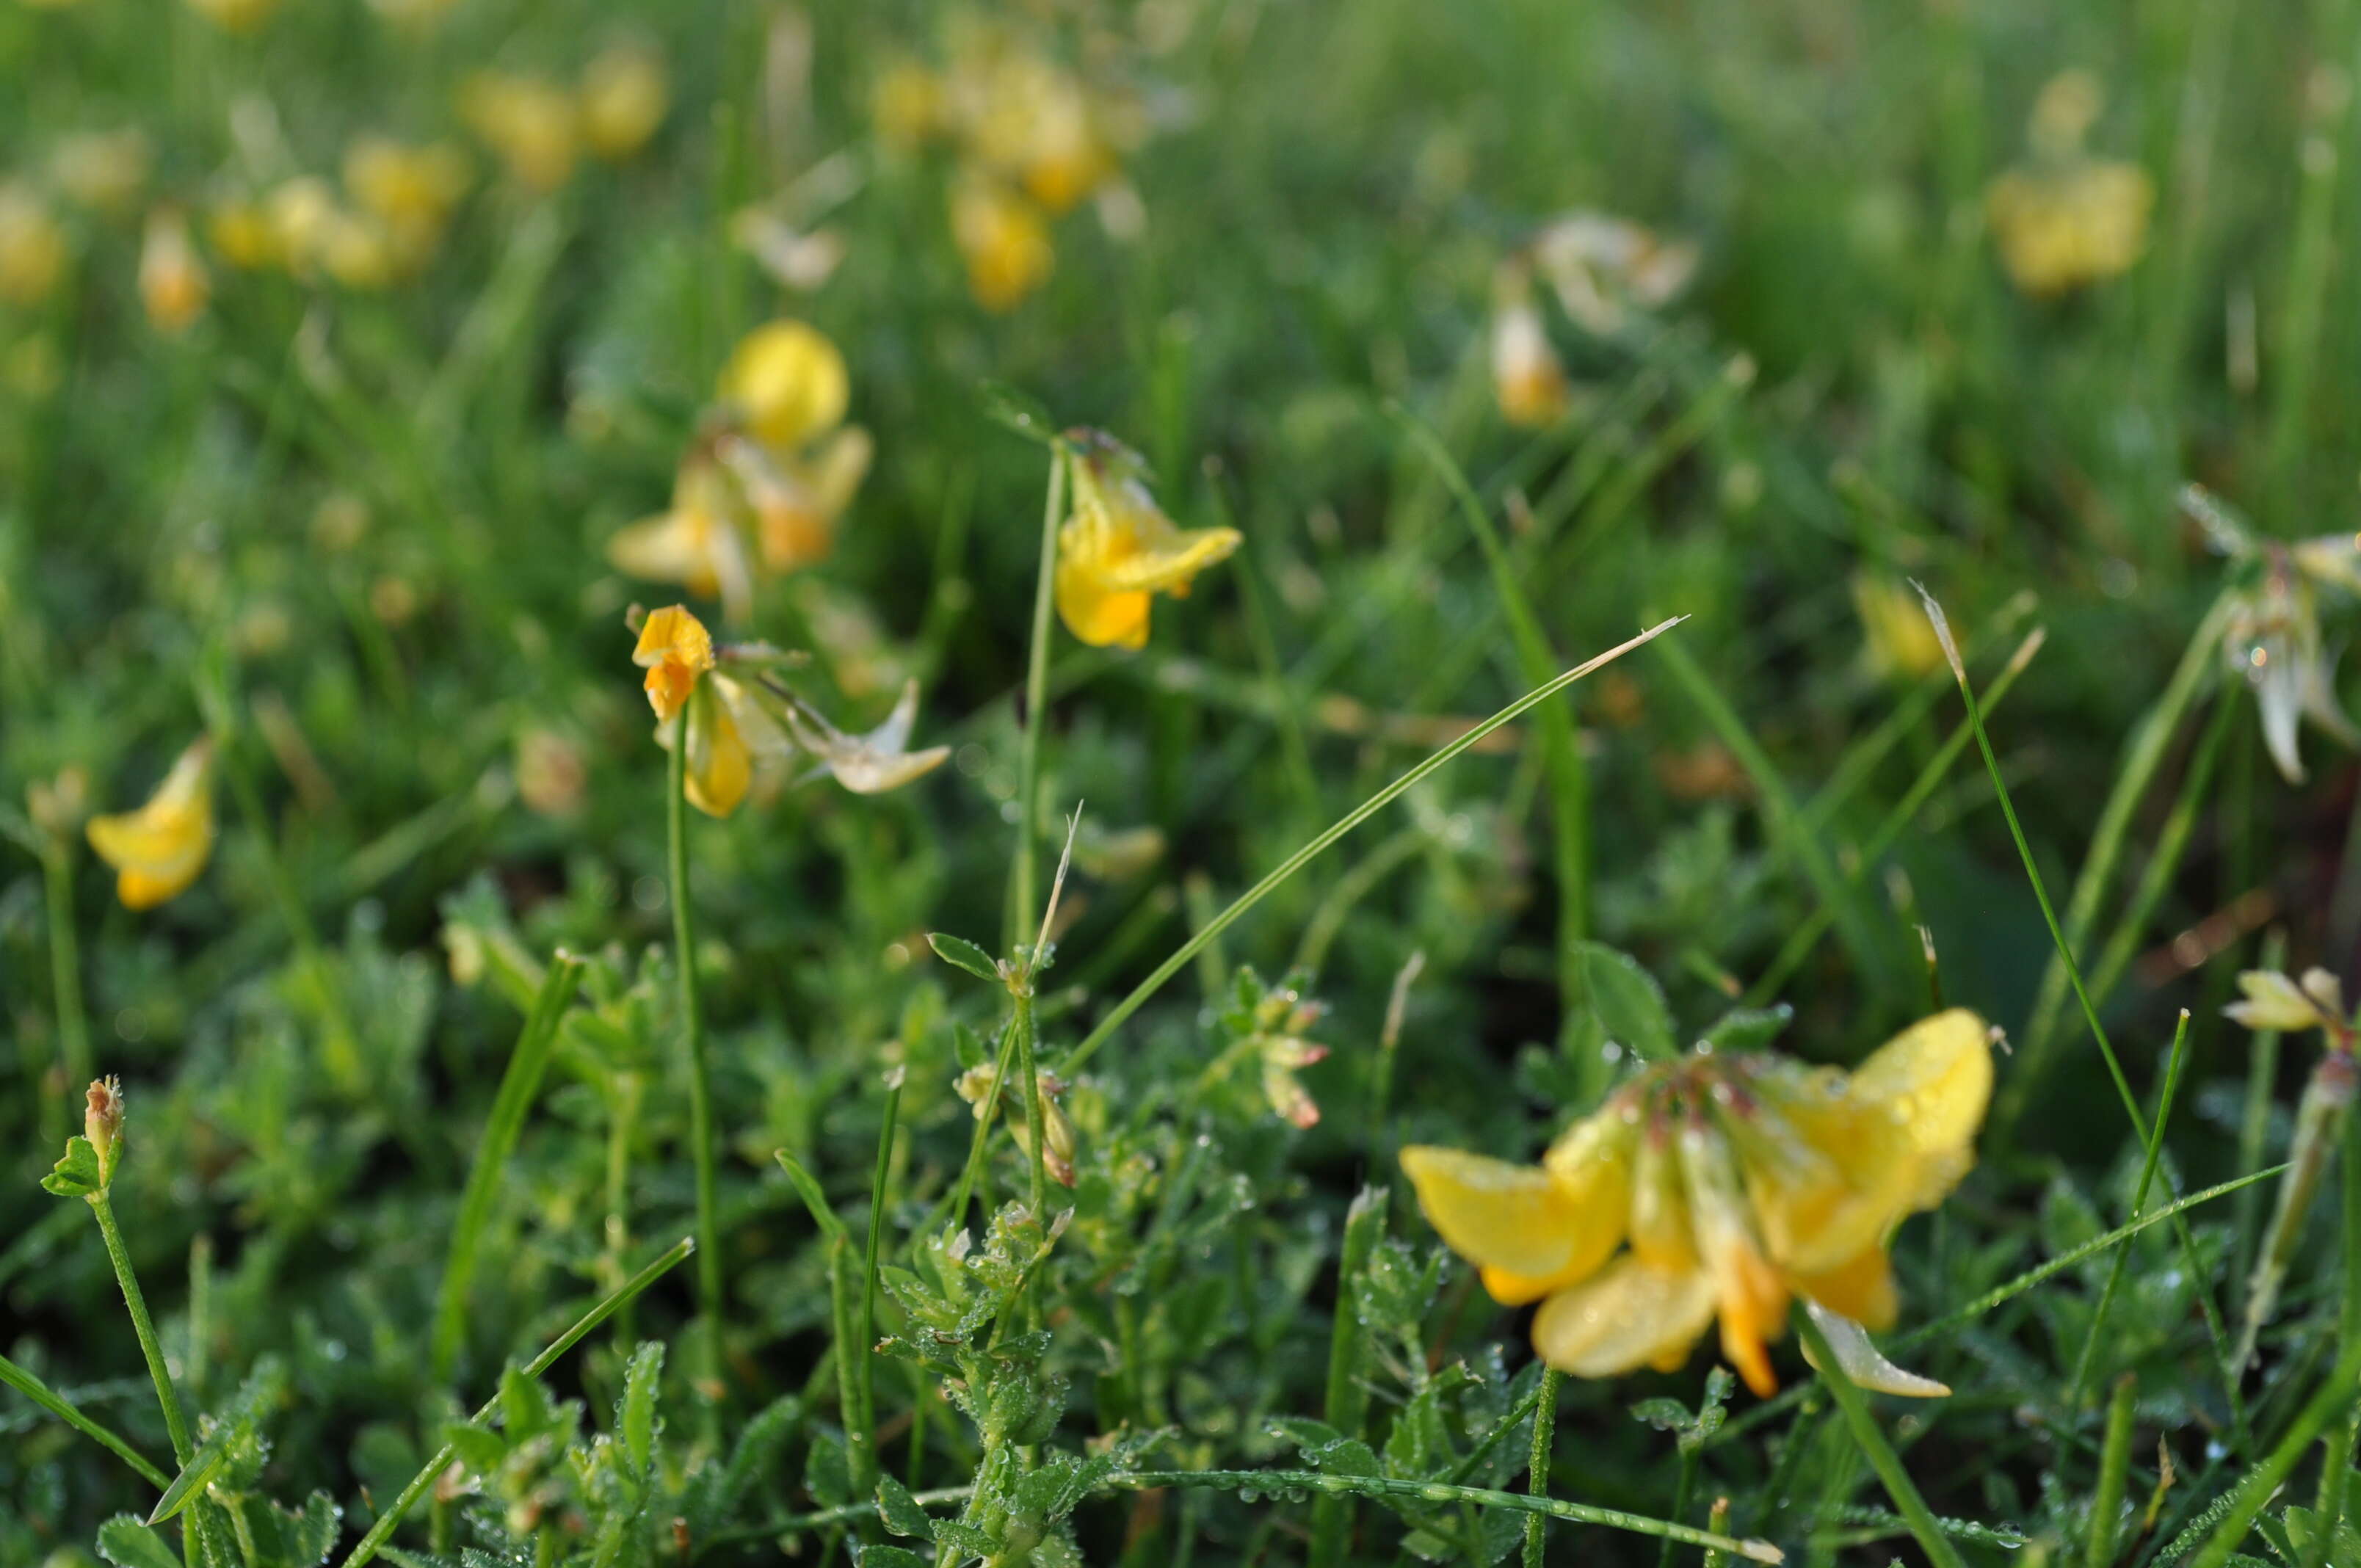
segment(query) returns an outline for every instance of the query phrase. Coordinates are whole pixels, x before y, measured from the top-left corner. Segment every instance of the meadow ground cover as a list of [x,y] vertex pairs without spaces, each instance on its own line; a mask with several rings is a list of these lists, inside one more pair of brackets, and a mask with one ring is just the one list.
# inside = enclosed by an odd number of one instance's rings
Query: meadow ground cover
[[2085,6],[1042,0],[1001,5],[477,0],[0,0],[0,1564],[714,1564],[2048,1563],[2361,1568],[2361,1159],[2355,1151],[2361,797],[2338,661],[2361,600],[2361,217],[2350,0]]

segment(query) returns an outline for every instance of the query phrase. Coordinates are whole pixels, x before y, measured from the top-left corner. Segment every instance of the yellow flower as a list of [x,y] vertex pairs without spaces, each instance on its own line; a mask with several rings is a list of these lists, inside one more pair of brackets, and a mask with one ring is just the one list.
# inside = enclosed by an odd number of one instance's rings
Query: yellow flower
[[332,190],[324,180],[309,175],[291,178],[270,190],[263,207],[274,242],[273,260],[297,276],[307,276],[320,264],[326,241],[342,215]]
[[177,208],[159,207],[148,215],[138,270],[138,285],[148,319],[158,330],[175,336],[185,330],[203,313],[210,296],[210,278],[191,240],[185,218]]
[[215,254],[231,267],[242,270],[254,270],[283,262],[284,255],[280,235],[269,214],[260,203],[246,198],[230,198],[215,204],[207,218],[207,236]]
[[[1401,1157],[1425,1215],[1453,1249],[1479,1266],[1486,1288],[1503,1304],[1543,1303],[1532,1328],[1534,1348],[1549,1365],[1578,1376],[1604,1378],[1644,1366],[1675,1369],[1718,1315],[1723,1354],[1760,1396],[1776,1391],[1766,1346],[1783,1332],[1791,1296],[1839,1318],[1883,1329],[1897,1311],[1885,1242],[1900,1219],[1939,1202],[1972,1164],[1972,1141],[1989,1099],[1993,1072],[1986,1026],[1974,1014],[1957,1008],[1914,1025],[1847,1075],[1769,1053],[1697,1054],[1647,1069],[1557,1140],[1536,1168],[1445,1148],[1408,1147]],[[1939,1392],[1867,1354],[1845,1354],[1847,1368],[1894,1392]],[[1828,1336],[1853,1353],[1866,1348],[1847,1331]]]
[[531,189],[546,193],[564,184],[574,171],[580,137],[579,116],[574,96],[555,85],[531,78],[488,71],[474,74],[461,88],[458,111],[471,130],[501,159],[513,177]]
[[713,641],[706,627],[684,607],[676,605],[654,610],[645,618],[632,657],[635,663],[648,670],[643,685],[659,721],[671,721],[687,700],[701,676],[715,666]]
[[118,871],[117,895],[126,907],[137,910],[155,906],[179,894],[192,883],[206,863],[213,841],[212,777],[213,746],[209,739],[201,739],[185,750],[151,798],[132,813],[97,817],[86,825],[87,839],[97,854]]
[[[736,810],[757,783],[779,778],[792,749],[783,728],[739,681],[714,672],[698,683],[688,699],[687,753],[684,782],[687,802],[711,817],[727,817]],[[659,725],[657,742],[668,751],[673,743],[671,725]]]
[[1074,491],[1073,510],[1060,531],[1054,585],[1060,617],[1079,640],[1094,646],[1143,647],[1147,640],[1152,595],[1159,591],[1184,598],[1195,576],[1230,555],[1242,541],[1235,528],[1181,530],[1162,513],[1144,483],[1137,457],[1108,438],[1098,436],[1069,457]]
[[472,174],[466,153],[447,142],[413,147],[379,135],[358,137],[346,149],[342,170],[344,186],[360,210],[384,226],[385,242],[402,270],[413,270],[423,264],[439,246],[453,211],[468,188]]
[[1543,316],[1531,297],[1531,278],[1521,266],[1505,266],[1496,280],[1491,337],[1491,366],[1497,401],[1504,418],[1520,426],[1538,429],[1556,422],[1566,411],[1570,399],[1565,369],[1549,340]]
[[605,49],[586,66],[577,93],[583,138],[596,156],[617,162],[636,153],[661,126],[669,107],[669,92],[663,57],[653,46],[642,43],[620,43]]
[[278,8],[279,0],[187,0],[191,6],[216,26],[232,32],[250,32],[261,27]]
[[904,149],[916,148],[943,129],[945,123],[945,90],[941,77],[923,64],[906,59],[887,66],[872,87],[871,117],[881,139],[890,146]]
[[63,137],[50,155],[49,168],[57,188],[77,205],[112,216],[121,217],[132,211],[148,177],[153,153],[147,134],[134,126],[109,132],[87,132]]
[[62,276],[67,259],[67,237],[47,205],[30,187],[16,181],[0,181],[0,302],[30,307],[47,299]]
[[720,373],[717,389],[718,398],[733,408],[745,429],[766,447],[789,450],[835,427],[843,418],[849,403],[849,374],[841,353],[825,334],[801,321],[779,318],[755,329],[738,344]]
[[950,106],[970,156],[999,177],[1018,185],[1052,215],[1064,213],[1094,192],[1116,171],[1119,163],[1090,90],[1082,80],[1042,55],[1000,36],[978,39],[961,60],[948,86]]
[[1867,662],[1876,674],[1915,679],[1939,668],[1945,661],[1940,644],[1918,598],[1906,587],[1885,576],[1865,571],[1854,574],[1850,589],[1863,630]]
[[734,519],[735,501],[728,476],[709,455],[694,452],[677,471],[671,509],[626,526],[608,543],[608,557],[616,569],[644,579],[679,584],[698,596],[720,598],[727,620],[742,621],[751,609],[752,582],[745,546]]
[[1042,212],[1031,201],[986,178],[962,179],[953,193],[951,220],[954,240],[963,258],[972,294],[982,307],[999,313],[1012,309],[1049,277],[1055,257]]
[[725,437],[718,445],[719,455],[736,478],[753,515],[762,564],[770,572],[789,572],[824,561],[832,551],[837,523],[868,470],[874,448],[866,431],[856,426],[840,430],[806,455],[770,452],[739,437]]
[[2136,164],[2092,159],[2083,150],[2084,137],[2103,106],[2103,89],[2086,71],[2066,71],[2047,83],[2030,115],[2028,137],[2035,154],[2032,165],[2003,173],[1986,190],[1985,212],[1999,246],[2003,263],[2020,291],[2036,297],[2051,296],[2117,276],[2131,268],[2143,249],[2155,190],[2147,173]]

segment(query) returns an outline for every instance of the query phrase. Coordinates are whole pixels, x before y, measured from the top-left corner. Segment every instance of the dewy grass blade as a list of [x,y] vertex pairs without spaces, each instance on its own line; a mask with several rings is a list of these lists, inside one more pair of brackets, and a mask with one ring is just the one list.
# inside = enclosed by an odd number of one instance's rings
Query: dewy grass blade
[[[558,1357],[642,1293],[695,1250],[695,1239],[685,1236],[589,1310],[522,1369],[527,1378],[540,1377]],[[372,1560],[404,1515],[452,1463],[456,1451],[445,1443],[380,1515],[344,1561],[341,1568],[357,1568]],[[501,1405],[497,1394],[470,1418],[478,1424],[493,1419]]]
[[446,1383],[452,1375],[464,1337],[467,1301],[480,1244],[504,1170],[542,1081],[555,1047],[558,1025],[571,1003],[582,962],[562,949],[554,956],[506,1068],[459,1204],[440,1289],[433,1335],[431,1358],[435,1380]]
[[1686,617],[1674,617],[1612,648],[1529,693],[1477,725],[1378,792],[1290,857],[1200,929],[1124,998],[1076,1048],[1058,1071],[1070,1077],[1143,1004],[1224,929],[1320,854],[1401,795],[1504,725],[1581,679],[1679,624]]
[[[1914,584],[1954,674],[2007,826],[2068,977],[2136,1135],[2146,1143],[2149,1131],[2083,980],[2068,937],[2060,927],[2037,866],[2016,814],[1971,685],[1943,610],[1923,587]],[[2239,1448],[2251,1453],[2252,1443],[2237,1372],[2202,1258],[2185,1222],[2174,1213],[2175,1231],[2196,1288],[2225,1386],[2227,1402]]]
[[0,1383],[16,1390],[26,1398],[113,1452],[137,1473],[160,1490],[168,1486],[170,1479],[120,1436],[86,1415],[26,1369],[0,1354]]

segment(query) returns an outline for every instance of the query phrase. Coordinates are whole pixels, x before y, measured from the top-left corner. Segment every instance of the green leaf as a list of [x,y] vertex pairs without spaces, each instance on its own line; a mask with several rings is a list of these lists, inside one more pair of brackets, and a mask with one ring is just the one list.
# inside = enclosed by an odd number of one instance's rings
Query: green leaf
[[848,1233],[840,1219],[835,1214],[817,1178],[786,1150],[783,1148],[774,1152],[775,1159],[788,1177],[816,1223],[831,1242],[848,1240]]
[[625,1389],[618,1408],[617,1424],[632,1470],[636,1475],[645,1475],[651,1467],[658,1422],[656,1405],[664,1354],[664,1343],[651,1341],[638,1345],[626,1370]]
[[151,1526],[166,1522],[186,1508],[202,1492],[227,1458],[230,1446],[240,1431],[240,1422],[225,1422],[199,1447],[162,1495],[146,1522]]
[[857,1560],[860,1568],[928,1568],[928,1561],[908,1549],[884,1544],[876,1544],[861,1549]]
[[1572,945],[1583,963],[1589,1005],[1610,1037],[1643,1057],[1663,1059],[1677,1055],[1673,1021],[1662,990],[1653,977],[1631,956],[1596,942],[1577,941]]
[[934,1538],[931,1520],[906,1486],[891,1476],[883,1476],[879,1481],[876,1498],[880,1519],[888,1532],[896,1536],[931,1541]]
[[963,1561],[967,1558],[993,1558],[1002,1551],[1001,1541],[982,1529],[955,1520],[947,1519],[934,1522],[937,1541],[950,1545],[957,1553],[964,1553],[966,1557],[955,1557],[954,1561]]
[[183,1568],[178,1556],[153,1530],[132,1515],[122,1514],[107,1519],[98,1530],[96,1547],[99,1555],[118,1568]]
[[1739,1008],[1727,1013],[1707,1028],[1701,1038],[1719,1051],[1746,1051],[1764,1049],[1785,1029],[1793,1015],[1793,1008],[1784,1003],[1767,1009]]
[[1045,444],[1054,444],[1058,438],[1058,425],[1045,406],[1028,393],[1005,382],[989,379],[979,382],[978,390],[987,417],[1015,433]]
[[85,1136],[74,1135],[68,1142],[65,1154],[57,1161],[50,1174],[42,1179],[41,1186],[57,1196],[86,1198],[102,1190],[101,1170],[95,1149]]
[[930,947],[942,960],[980,979],[1000,984],[1001,977],[997,966],[986,951],[972,942],[943,933],[929,932],[927,938]]
[[452,1423],[444,1429],[443,1439],[467,1471],[478,1475],[488,1474],[498,1469],[507,1457],[508,1446],[498,1434],[474,1423]]
[[816,1434],[808,1450],[804,1474],[805,1486],[822,1508],[842,1507],[853,1499],[849,1457],[844,1443],[831,1433]]

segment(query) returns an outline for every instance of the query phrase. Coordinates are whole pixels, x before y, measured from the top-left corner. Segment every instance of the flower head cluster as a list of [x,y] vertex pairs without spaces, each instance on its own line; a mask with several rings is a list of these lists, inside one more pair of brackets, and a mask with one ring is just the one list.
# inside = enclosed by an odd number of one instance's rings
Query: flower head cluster
[[1137,199],[1120,181],[1123,155],[1145,134],[1146,120],[1138,100],[1071,67],[1006,24],[969,19],[953,27],[945,70],[906,60],[884,72],[873,89],[873,117],[882,139],[898,147],[947,146],[959,164],[950,196],[951,230],[977,302],[994,312],[1011,310],[1047,279],[1054,264],[1050,224],[1087,199],[1099,198],[1103,218],[1118,237],[1128,237],[1138,223]]
[[[1044,1170],[1049,1178],[1070,1188],[1075,1184],[1076,1175],[1073,1162],[1077,1146],[1074,1128],[1058,1101],[1070,1086],[1048,1070],[1036,1070],[1043,1125],[1041,1152]],[[969,1068],[955,1080],[956,1093],[970,1105],[978,1122],[993,1114],[998,1075],[996,1067],[989,1062]],[[1028,1157],[1033,1148],[1027,1098],[1012,1088],[1000,1109]]]
[[117,872],[117,896],[127,908],[143,909],[165,903],[189,888],[210,857],[214,833],[213,805],[214,745],[209,738],[200,738],[183,751],[151,797],[133,812],[95,817],[87,823],[86,834],[93,850]]
[[714,401],[676,473],[670,509],[627,526],[609,543],[609,560],[634,576],[679,584],[697,595],[720,598],[727,620],[741,623],[749,616],[757,571],[785,575],[820,562],[831,553],[838,521],[867,473],[874,448],[865,429],[843,423],[851,386],[843,356],[828,337],[806,323],[781,318],[756,329],[739,345],[719,375]]
[[[1550,1365],[1585,1377],[1677,1366],[1718,1315],[1723,1354],[1759,1395],[1776,1389],[1766,1345],[1783,1332],[1791,1299],[1800,1297],[1829,1317],[1882,1329],[1897,1312],[1886,1240],[1903,1217],[1938,1203],[1970,1168],[1993,1078],[1987,1027],[1973,1013],[1955,1009],[1916,1024],[1848,1074],[1769,1053],[1717,1053],[1708,1049],[1642,1070],[1558,1139],[1535,1168],[1438,1146],[1405,1148],[1401,1158],[1425,1214],[1453,1249],[1479,1266],[1486,1288],[1503,1304],[1543,1303],[1532,1328],[1534,1348]],[[1895,1373],[1879,1385],[1899,1392],[1940,1392],[1938,1387]]]
[[1641,225],[1609,214],[1577,211],[1552,221],[1494,270],[1490,356],[1497,400],[1504,417],[1516,425],[1540,428],[1562,418],[1570,402],[1565,371],[1551,342],[1535,285],[1545,284],[1569,319],[1592,334],[1607,337],[1621,332],[1634,314],[1650,313],[1672,302],[1697,269],[1698,252],[1691,243],[1667,240]]
[[2048,82],[2037,98],[2028,125],[2032,160],[1996,178],[1986,192],[1985,211],[2007,271],[2021,291],[2036,297],[2052,296],[2111,279],[2129,269],[2143,250],[2155,191],[2147,173],[2136,164],[2090,158],[2084,149],[2085,137],[2104,106],[2099,82],[2086,71],[2069,71]]
[[1163,512],[1146,486],[1146,465],[1137,455],[1101,432],[1075,431],[1065,435],[1060,455],[1071,473],[1071,510],[1059,532],[1054,589],[1060,618],[1079,640],[1093,646],[1143,647],[1147,641],[1152,597],[1159,592],[1184,598],[1197,575],[1229,556],[1242,541],[1235,528],[1180,529]]
[[685,607],[672,606],[648,613],[641,622],[632,661],[646,671],[643,685],[658,719],[657,742],[669,751],[685,735],[684,788],[690,804],[713,817],[729,817],[752,794],[767,794],[783,786],[799,752],[814,763],[807,778],[827,773],[855,794],[877,794],[909,783],[944,762],[949,747],[908,751],[919,694],[915,679],[907,684],[886,722],[863,736],[840,731],[801,697],[767,679],[763,668],[784,662],[777,652],[759,646],[717,647],[708,629]]

